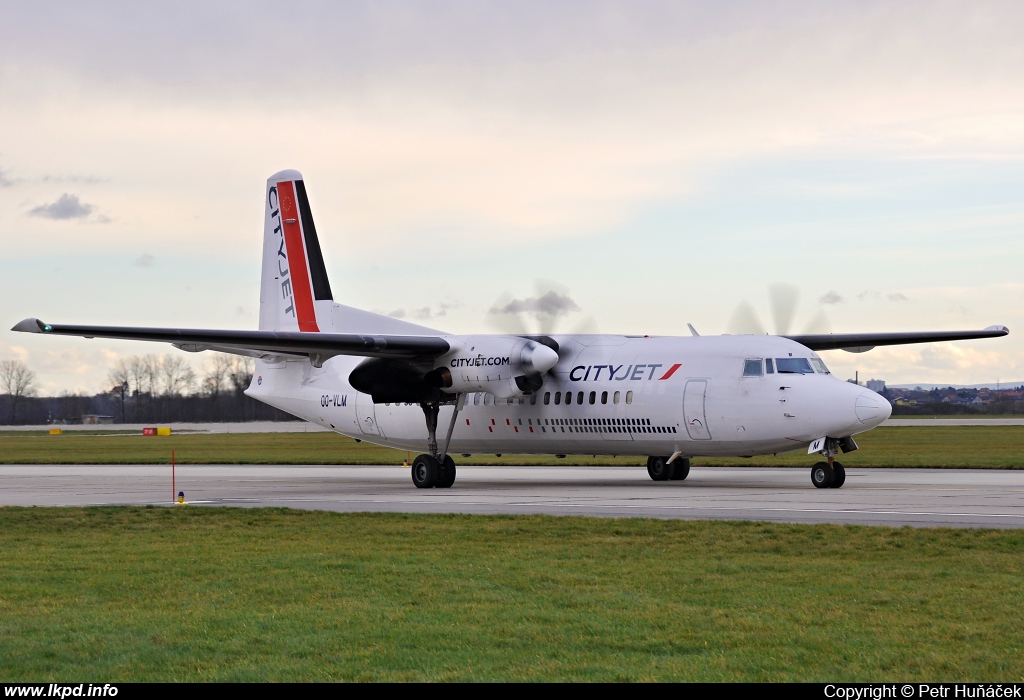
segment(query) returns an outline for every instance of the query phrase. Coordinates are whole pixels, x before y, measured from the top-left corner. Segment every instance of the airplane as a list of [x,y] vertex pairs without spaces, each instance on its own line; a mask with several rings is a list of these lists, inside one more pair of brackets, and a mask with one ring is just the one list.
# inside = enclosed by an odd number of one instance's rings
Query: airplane
[[454,334],[335,303],[301,173],[287,169],[269,177],[266,188],[259,326],[257,331],[67,325],[24,319],[11,330],[43,334],[163,342],[189,352],[215,351],[255,357],[255,370],[246,395],[296,416],[357,440],[412,451],[427,450],[412,461],[412,481],[417,488],[451,488],[457,476],[452,452],[468,457],[475,453],[511,454],[647,456],[648,475],[655,481],[686,480],[692,458],[708,456],[749,457],[803,449],[825,457],[810,468],[814,488],[841,488],[846,472],[836,455],[858,449],[854,436],[880,425],[891,415],[891,405],[882,395],[832,376],[817,351],[840,349],[861,353],[878,346],[1001,337],[1010,333],[1005,326],[989,326],[983,330],[789,335],[697,335],[667,337],[605,334]]

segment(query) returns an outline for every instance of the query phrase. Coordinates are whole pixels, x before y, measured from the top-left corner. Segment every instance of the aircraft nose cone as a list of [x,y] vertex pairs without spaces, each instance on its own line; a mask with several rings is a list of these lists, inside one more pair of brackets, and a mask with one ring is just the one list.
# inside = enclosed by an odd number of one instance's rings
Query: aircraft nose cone
[[878,425],[885,421],[891,414],[891,405],[883,396],[871,391],[865,391],[858,395],[855,404],[855,412],[857,417],[860,422],[873,427]]

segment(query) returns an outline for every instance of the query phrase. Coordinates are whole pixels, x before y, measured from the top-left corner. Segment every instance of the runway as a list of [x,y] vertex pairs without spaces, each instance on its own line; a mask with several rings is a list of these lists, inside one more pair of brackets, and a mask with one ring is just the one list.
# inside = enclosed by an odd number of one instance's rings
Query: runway
[[[734,519],[805,523],[1016,528],[1024,528],[1024,471],[900,469],[848,469],[846,486],[837,490],[817,490],[810,484],[809,469],[695,467],[684,482],[652,482],[643,468],[601,467],[459,467],[457,483],[450,489],[418,490],[412,486],[409,469],[390,466],[216,466],[177,466],[177,489],[184,491],[191,506],[216,505],[245,507],[276,506],[317,510],[428,513],[536,514],[695,519]],[[0,505],[72,506],[168,504],[172,498],[170,466],[14,465],[0,467]]]

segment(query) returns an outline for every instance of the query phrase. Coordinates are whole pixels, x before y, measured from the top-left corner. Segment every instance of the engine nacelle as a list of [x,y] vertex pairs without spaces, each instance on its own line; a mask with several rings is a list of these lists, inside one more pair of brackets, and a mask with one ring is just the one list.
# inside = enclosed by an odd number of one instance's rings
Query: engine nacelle
[[557,352],[545,345],[519,336],[445,336],[453,350],[436,360],[435,368],[429,375],[431,382],[447,393],[488,392],[500,398],[508,398],[526,395],[540,388],[543,374],[555,366],[559,360]]

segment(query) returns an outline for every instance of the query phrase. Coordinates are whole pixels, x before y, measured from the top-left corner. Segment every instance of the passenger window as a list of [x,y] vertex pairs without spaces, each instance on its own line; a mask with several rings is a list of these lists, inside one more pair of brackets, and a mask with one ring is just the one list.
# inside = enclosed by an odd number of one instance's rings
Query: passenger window
[[475,393],[474,395],[473,404],[476,405],[480,405],[481,401],[481,394],[479,393]]
[[559,405],[561,400],[561,392],[555,392],[555,402],[554,400],[555,405]]
[[537,400],[537,396],[538,395],[534,394],[530,396],[530,405],[536,405]]
[[607,391],[603,391],[601,397],[601,403],[603,404],[607,404],[608,402],[608,393]]
[[620,393],[619,391],[615,391],[613,397],[613,404],[617,405],[620,401]]
[[545,405],[549,405],[550,403],[551,393],[549,392],[545,392],[544,397],[543,404]]
[[584,392],[580,391],[582,392],[578,392],[577,397],[577,403],[581,405],[584,403]]
[[572,392],[566,392],[565,395],[565,404],[568,405],[572,404],[572,399],[573,395]]
[[490,405],[491,401],[491,395],[489,394],[484,394],[484,398],[483,402],[484,406],[486,406]]
[[592,391],[589,396],[589,403],[592,405],[596,403],[596,392]]
[[774,370],[773,359],[769,358],[765,360],[767,374],[773,374]]
[[759,377],[763,375],[763,365],[761,359],[747,359],[744,363],[743,377]]
[[627,391],[626,396],[626,401],[625,399],[626,404],[631,404],[633,399],[633,391]]

